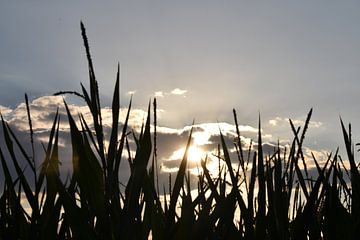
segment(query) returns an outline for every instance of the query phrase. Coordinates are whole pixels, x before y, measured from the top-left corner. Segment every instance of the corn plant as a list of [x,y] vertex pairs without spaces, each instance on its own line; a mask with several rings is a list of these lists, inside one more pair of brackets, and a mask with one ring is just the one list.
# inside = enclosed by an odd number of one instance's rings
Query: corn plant
[[[81,85],[81,92],[63,91],[56,94],[74,94],[84,100],[91,114],[92,124],[88,123],[81,113],[76,118],[71,114],[68,104],[64,101],[70,131],[72,155],[72,174],[64,181],[59,169],[59,135],[60,113],[56,112],[41,162],[36,161],[32,123],[27,94],[25,100],[28,116],[31,151],[30,155],[2,115],[1,120],[5,145],[0,147],[0,155],[4,184],[0,199],[0,239],[189,239],[355,239],[360,233],[360,175],[354,155],[350,124],[348,130],[340,120],[350,169],[347,169],[337,149],[322,166],[314,155],[312,160],[304,157],[303,146],[313,110],[308,113],[303,128],[296,128],[290,119],[289,124],[294,136],[288,150],[278,145],[270,155],[264,154],[262,141],[261,122],[259,117],[257,148],[250,144],[249,150],[243,148],[236,111],[233,112],[237,135],[235,139],[236,159],[232,159],[224,137],[220,131],[218,158],[219,171],[216,177],[207,168],[208,158],[203,159],[201,163],[202,170],[197,177],[197,196],[191,194],[191,176],[188,172],[188,150],[191,145],[192,129],[189,134],[185,151],[173,184],[170,177],[169,189],[160,190],[158,176],[160,171],[157,158],[156,115],[156,98],[153,103],[154,128],[153,137],[150,130],[151,120],[151,104],[149,103],[146,120],[140,133],[133,132],[136,155],[127,162],[122,162],[123,156],[130,152],[129,137],[132,130],[129,126],[129,116],[131,109],[131,99],[123,126],[119,129],[120,88],[119,67],[117,71],[112,103],[112,126],[107,147],[104,143],[105,134],[102,119],[98,85],[84,25],[80,25],[87,58],[90,90]],[[124,189],[120,186],[120,164],[129,164],[130,176]],[[308,172],[306,161],[315,162],[317,173],[313,180]],[[31,211],[25,209],[24,202],[28,202]],[[20,160],[25,160],[26,167],[21,166]],[[238,169],[232,167],[234,162],[238,163]],[[11,174],[11,169],[15,169],[16,174]]]

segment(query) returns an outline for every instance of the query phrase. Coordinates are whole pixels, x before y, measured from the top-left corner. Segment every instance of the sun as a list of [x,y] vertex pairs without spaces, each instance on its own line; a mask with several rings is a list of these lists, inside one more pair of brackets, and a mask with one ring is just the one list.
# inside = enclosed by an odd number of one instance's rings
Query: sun
[[205,157],[205,153],[202,149],[195,145],[193,145],[189,147],[188,152],[188,160],[192,162],[199,162]]
[[[191,145],[188,150],[187,160],[190,162],[196,163],[200,163],[200,161],[206,157],[206,153],[199,147],[196,145]],[[182,159],[184,155],[186,148],[184,147],[181,148],[173,152],[169,159],[173,160],[178,159]]]
[[[209,139],[211,135],[207,132],[203,131],[201,132],[197,132],[193,133],[192,138],[192,143],[189,148],[188,151],[187,156],[187,160],[192,163],[198,164],[203,160],[205,159],[207,155],[205,151],[202,148],[202,146],[207,144],[210,143]],[[182,147],[174,151],[168,159],[169,160],[181,160],[184,156],[186,149],[186,147]]]

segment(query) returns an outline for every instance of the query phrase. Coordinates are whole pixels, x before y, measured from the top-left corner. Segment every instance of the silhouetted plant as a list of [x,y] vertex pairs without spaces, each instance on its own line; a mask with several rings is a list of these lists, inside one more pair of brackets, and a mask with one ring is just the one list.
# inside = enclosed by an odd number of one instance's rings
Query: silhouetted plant
[[[348,131],[341,120],[341,125],[350,168],[350,185],[346,180],[348,171],[337,151],[330,155],[322,167],[313,155],[318,177],[312,181],[309,176],[303,151],[303,144],[313,110],[308,113],[303,129],[295,128],[290,119],[290,124],[294,137],[290,149],[282,149],[279,144],[273,154],[265,157],[262,147],[262,136],[259,116],[258,148],[254,149],[251,143],[246,157],[241,141],[236,112],[233,111],[237,135],[234,143],[239,167],[235,170],[224,137],[220,131],[218,160],[225,163],[216,176],[212,176],[207,167],[207,158],[201,161],[202,172],[198,175],[198,191],[195,199],[190,192],[190,176],[187,172],[187,158],[192,136],[192,129],[189,135],[184,156],[177,172],[174,184],[170,184],[169,192],[159,192],[156,138],[156,100],[154,100],[154,136],[152,141],[150,126],[151,109],[149,104],[146,121],[138,137],[134,134],[136,156],[129,161],[130,176],[124,190],[120,189],[119,172],[123,151],[130,152],[128,120],[131,109],[131,99],[122,129],[118,129],[120,101],[119,90],[119,67],[117,72],[112,104],[112,125],[108,147],[105,146],[98,86],[84,26],[81,22],[81,29],[89,68],[90,90],[81,85],[82,92],[64,91],[56,94],[73,94],[84,99],[91,113],[93,126],[89,126],[84,117],[79,114],[80,126],[75,121],[65,101],[64,103],[70,128],[72,155],[72,176],[65,182],[61,180],[59,168],[59,132],[60,114],[56,112],[45,151],[45,159],[40,163],[35,163],[35,150],[29,155],[1,115],[5,146],[0,147],[0,158],[5,182],[0,199],[0,239],[148,239],[151,235],[151,239],[355,239],[360,233],[360,175],[355,161],[351,137],[351,127]],[[32,149],[34,145],[30,107],[26,96],[26,102]],[[20,168],[19,155],[26,160],[27,169]],[[30,213],[24,209],[22,198],[28,202],[31,209]],[[34,175],[34,183],[24,175],[24,170]],[[12,164],[16,171],[16,176],[12,176],[9,169]],[[240,215],[234,214],[237,209]],[[300,160],[303,170],[299,165]]]

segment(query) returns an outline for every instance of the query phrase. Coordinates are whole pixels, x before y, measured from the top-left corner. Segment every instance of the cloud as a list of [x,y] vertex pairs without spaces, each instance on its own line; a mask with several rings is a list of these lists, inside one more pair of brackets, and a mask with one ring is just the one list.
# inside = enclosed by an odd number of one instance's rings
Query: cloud
[[161,91],[156,91],[154,94],[155,97],[164,97],[164,93]]
[[[269,124],[272,126],[276,127],[281,126],[290,126],[289,123],[289,119],[287,118],[276,117],[273,119],[269,120]],[[310,121],[309,126],[309,128],[319,128],[324,125],[323,124],[323,123],[319,121]],[[291,119],[294,125],[297,126],[302,126],[306,123],[305,122],[304,120],[296,119]]]
[[0,113],[4,116],[8,115],[12,110],[10,110],[12,109],[1,105],[0,106]]
[[[196,130],[203,131],[207,132],[212,135],[220,135],[220,131],[225,135],[229,135],[236,136],[236,127],[235,125],[224,122],[219,122],[217,123],[203,123],[195,124],[192,126],[186,126],[185,125],[184,130],[188,130],[192,127]],[[239,131],[242,133],[246,132],[249,133],[256,133],[258,132],[257,128],[252,127],[247,125],[239,125]]]
[[[65,114],[65,109],[63,109],[63,100],[64,98],[60,96],[46,96],[37,98],[29,103],[32,121],[33,131],[40,131],[51,128],[52,123],[54,119],[55,113],[58,108],[62,107],[60,110],[60,114]],[[18,129],[24,131],[28,129],[29,127],[27,112],[25,103],[22,103],[12,109],[9,108],[5,117],[7,121]],[[66,127],[65,125],[61,127]]]
[[[168,174],[177,171],[181,160],[191,127],[193,127],[192,143],[194,147],[200,148],[205,154],[200,156],[203,158],[207,155],[209,159],[208,168],[216,173],[218,167],[217,150],[218,145],[220,141],[220,129],[224,137],[225,142],[230,151],[230,156],[234,166],[238,163],[238,160],[234,146],[237,134],[235,125],[225,122],[214,123],[209,122],[207,123],[199,123],[192,126],[186,126],[179,128],[174,128],[166,126],[157,126],[157,149],[159,165],[162,169],[159,171],[161,180],[165,183],[168,179]],[[62,174],[66,174],[72,171],[70,139],[69,128],[66,113],[64,108],[63,97],[57,96],[46,96],[34,99],[30,103],[30,107],[35,135],[35,145],[39,165],[43,159],[43,150],[40,143],[42,142],[46,145],[49,138],[49,131],[53,122],[56,110],[59,109],[59,113],[62,119],[60,127],[59,143]],[[6,120],[14,131],[16,135],[26,148],[27,152],[31,154],[26,107],[23,103],[13,108],[9,108],[1,106],[1,110]],[[257,148],[257,136],[258,128],[247,125],[239,125],[243,149],[245,157],[252,156],[253,152],[247,152],[252,140],[253,150]],[[147,116],[147,111],[136,108],[130,110],[129,123],[129,132],[134,131],[138,137],[141,127]],[[86,105],[69,104],[70,111],[80,127],[78,120],[78,113],[82,113],[91,128],[92,126],[92,117]],[[102,117],[105,134],[105,144],[108,145],[108,141],[112,124],[112,110],[108,107],[102,108]],[[314,168],[315,166],[312,162],[312,151],[321,164],[327,155],[325,150],[315,150],[305,146],[303,150],[308,163],[309,160],[308,168]],[[263,149],[265,154],[272,154],[277,145],[277,140],[265,129],[263,132]],[[120,170],[121,181],[126,183],[129,172],[128,156],[127,151],[123,151],[123,159]],[[128,109],[126,108],[120,108],[119,131],[119,135],[124,123]],[[129,137],[131,156],[133,159],[136,148],[131,133]],[[189,166],[189,170],[195,174],[199,165],[195,160]],[[273,118],[275,126],[280,126],[287,121],[283,118]],[[0,130],[0,148],[6,149],[3,137],[2,127]],[[281,147],[289,149],[289,141],[280,140]],[[25,161],[21,161],[21,166],[26,166]],[[155,130],[151,125],[151,131]]]
[[173,95],[183,95],[189,91],[183,89],[177,88],[174,89],[170,91],[163,91],[161,90],[154,92],[154,96],[156,97],[163,98],[166,96]]
[[176,88],[172,90],[171,93],[171,94],[176,95],[182,95],[186,93],[187,91],[188,90],[184,90],[179,88]]
[[[140,131],[143,123],[145,123],[147,115],[147,111],[140,109],[133,108],[130,110],[129,119],[129,125],[137,131]],[[120,123],[124,124],[128,110],[128,108],[121,108],[120,111]],[[112,116],[110,111],[108,121],[105,122],[109,124],[112,123]]]
[[273,126],[277,126],[280,121],[281,123],[282,119],[283,118],[277,117],[274,119],[269,120],[269,124]]

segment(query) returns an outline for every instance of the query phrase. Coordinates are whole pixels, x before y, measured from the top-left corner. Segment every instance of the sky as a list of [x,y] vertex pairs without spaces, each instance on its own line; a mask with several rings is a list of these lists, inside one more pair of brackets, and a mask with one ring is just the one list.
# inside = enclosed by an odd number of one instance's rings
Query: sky
[[[24,93],[28,94],[32,103],[33,113],[38,120],[38,139],[45,139],[44,132],[57,106],[62,104],[62,98],[47,97],[61,90],[81,91],[80,83],[88,86],[87,62],[80,32],[80,20],[85,23],[100,89],[102,107],[110,106],[118,62],[121,69],[121,104],[124,110],[133,94],[134,111],[133,124],[138,126],[144,117],[144,112],[150,99],[157,98],[159,113],[158,123],[164,133],[164,146],[167,142],[172,148],[159,147],[164,161],[176,155],[194,118],[201,132],[206,132],[205,142],[220,134],[212,131],[218,122],[228,131],[229,142],[234,134],[232,108],[236,109],[240,125],[244,128],[244,139],[256,138],[256,129],[260,112],[263,131],[269,144],[289,140],[293,136],[287,119],[292,118],[299,126],[303,123],[310,108],[314,109],[312,120],[306,140],[306,146],[317,152],[335,151],[337,146],[343,147],[339,116],[353,124],[355,142],[360,142],[358,102],[360,87],[360,2],[356,1],[150,1],[57,1],[14,1],[2,0],[0,4],[0,108],[5,117],[20,134],[25,134],[24,117]],[[66,97],[76,107],[82,105],[81,101]],[[49,109],[47,113],[40,109]]]

